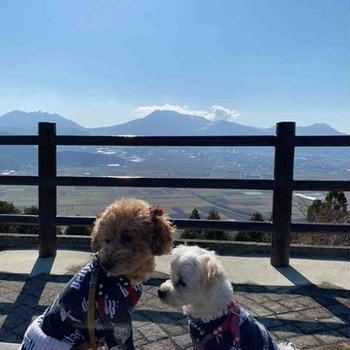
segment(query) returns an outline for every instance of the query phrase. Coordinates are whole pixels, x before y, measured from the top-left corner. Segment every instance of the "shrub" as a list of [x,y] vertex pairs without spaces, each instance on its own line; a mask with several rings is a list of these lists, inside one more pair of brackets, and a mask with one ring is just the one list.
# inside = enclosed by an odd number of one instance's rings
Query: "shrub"
[[[201,239],[202,233],[202,231],[201,230],[191,229],[187,229],[181,234],[180,238],[187,239]],[[200,219],[200,216],[198,211],[195,207],[192,211],[191,216],[190,214],[189,219]]]
[[[264,232],[257,232],[253,231],[251,232],[239,231],[236,235],[234,239],[237,241],[249,241],[262,242],[266,241],[265,234]],[[252,221],[264,221],[264,219],[261,213],[257,211],[251,215],[251,216],[249,220]]]
[[[310,206],[302,208],[302,212],[305,212],[306,218],[308,222],[331,223],[350,223],[350,215],[347,209],[347,200],[343,191],[331,191],[326,194],[325,200],[314,200]],[[336,246],[343,245],[350,246],[350,236],[348,232],[344,233],[330,232],[328,233],[292,233],[292,237],[291,241],[294,243],[313,244],[320,245],[331,245]]]
[[[228,232],[220,230],[203,230],[202,239],[215,240],[232,240],[232,238]],[[209,220],[221,220],[221,218],[217,210],[215,209],[211,209],[208,214],[206,218]]]
[[[14,204],[6,201],[0,201],[0,214],[18,214],[20,213],[19,209],[16,208]],[[0,224],[0,232],[11,233],[12,233],[16,232],[17,226],[18,225],[12,224]]]

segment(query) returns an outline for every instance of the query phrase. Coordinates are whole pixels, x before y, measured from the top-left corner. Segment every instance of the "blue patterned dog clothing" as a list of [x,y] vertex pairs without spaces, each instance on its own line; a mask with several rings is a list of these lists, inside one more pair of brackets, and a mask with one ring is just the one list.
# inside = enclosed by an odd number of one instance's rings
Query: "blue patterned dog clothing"
[[214,319],[207,320],[188,318],[190,333],[194,350],[278,350],[278,347],[265,327],[260,323],[248,314],[248,312],[239,306],[233,300],[222,316]]
[[21,345],[20,350],[69,350],[74,345],[78,345],[84,342],[89,342],[89,337],[87,321],[89,285],[92,276],[98,269],[95,302],[95,334],[97,343],[105,343],[110,350],[134,350],[131,321],[133,311],[136,303],[142,292],[142,284],[132,285],[129,280],[122,276],[117,277],[110,275],[100,268],[97,257],[93,256],[90,262],[76,274],[64,288],[50,307],[28,328]]

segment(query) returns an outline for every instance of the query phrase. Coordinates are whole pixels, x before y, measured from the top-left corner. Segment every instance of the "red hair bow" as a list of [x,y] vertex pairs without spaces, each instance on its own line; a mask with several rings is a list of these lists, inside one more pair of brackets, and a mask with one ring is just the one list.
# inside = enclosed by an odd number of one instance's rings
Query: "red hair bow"
[[164,214],[163,209],[159,206],[154,208],[152,207],[149,208],[152,219],[153,220],[155,220],[157,216],[162,216]]

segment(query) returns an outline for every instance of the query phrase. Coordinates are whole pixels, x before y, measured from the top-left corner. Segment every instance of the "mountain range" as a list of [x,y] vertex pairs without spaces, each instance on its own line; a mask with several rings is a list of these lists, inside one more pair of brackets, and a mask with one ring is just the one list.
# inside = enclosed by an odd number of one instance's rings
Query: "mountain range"
[[[82,171],[95,175],[111,175],[117,174],[121,176],[138,175],[158,176],[164,172],[164,162],[177,170],[171,171],[171,176],[203,176],[203,174],[230,177],[238,172],[242,177],[255,178],[268,178],[271,174],[271,166],[273,159],[273,147],[255,147],[215,148],[197,149],[193,147],[157,148],[129,147],[121,148],[70,146],[59,146],[57,150],[57,165],[60,173],[70,173],[76,168],[78,172]],[[155,111],[145,117],[107,127],[87,128],[59,115],[40,112],[32,112],[14,111],[0,116],[0,134],[15,135],[37,135],[38,122],[56,122],[57,134],[66,135],[157,135],[161,136],[222,135],[273,135],[275,131],[275,126],[264,128],[253,127],[223,120],[213,121],[199,116],[179,114],[173,111]],[[295,156],[295,167],[296,171],[315,174],[317,178],[322,177],[326,178],[337,176],[348,178],[348,167],[349,153],[347,147],[301,147],[296,149]],[[0,174],[9,174],[9,171],[18,171],[22,174],[34,174],[37,168],[37,146],[2,145],[0,151]],[[340,135],[342,134],[327,124],[316,123],[306,127],[297,127],[297,135]],[[154,163],[155,159],[163,161]],[[169,175],[168,166],[165,172]],[[240,168],[239,172],[234,164]],[[170,164],[166,163],[171,160]]]
[[[57,134],[76,135],[138,135],[179,136],[220,135],[271,135],[275,133],[275,126],[265,128],[261,128],[244,125],[238,123],[222,120],[212,121],[199,116],[181,114],[174,111],[161,111],[157,110],[142,118],[132,120],[128,122],[106,127],[91,128],[87,128],[57,114],[53,114],[42,112],[25,112],[16,110],[0,116],[0,134],[28,135],[37,133],[38,122],[56,122]],[[343,135],[326,123],[315,123],[306,127],[297,126],[296,131],[297,135]]]

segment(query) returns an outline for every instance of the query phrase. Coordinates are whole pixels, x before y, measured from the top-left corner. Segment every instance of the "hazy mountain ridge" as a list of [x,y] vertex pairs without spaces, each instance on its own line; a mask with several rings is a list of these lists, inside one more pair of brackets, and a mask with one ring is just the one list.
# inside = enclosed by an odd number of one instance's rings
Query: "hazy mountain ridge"
[[[132,120],[128,122],[106,127],[91,128],[87,128],[57,114],[53,114],[42,112],[33,112],[13,111],[0,116],[0,134],[37,134],[37,126],[38,122],[55,122],[57,127],[57,134],[78,135],[155,135],[163,136],[216,135],[271,135],[275,133],[275,126],[264,128],[254,127],[224,120],[212,121],[202,117],[193,115],[186,115],[171,111],[155,111],[145,117]],[[297,126],[297,135],[343,135],[326,123],[315,123],[311,125],[303,127]]]
[[80,134],[85,135],[90,133],[88,129],[72,121],[57,114],[52,114],[40,111],[36,112],[26,112],[16,110],[0,116],[0,134],[16,134],[21,135],[25,134],[29,135],[38,133],[38,122],[52,122],[56,123],[56,132],[59,134],[69,134],[78,135]]
[[[148,135],[171,136],[179,136],[194,135],[192,136],[205,135],[273,135],[275,132],[275,126],[264,128],[254,127],[224,120],[212,121],[199,116],[181,114],[173,111],[155,111],[145,117],[137,119],[124,123],[108,127],[98,128],[92,128],[88,129],[94,134],[101,135]],[[341,133],[325,123],[315,123],[311,125],[303,127],[297,126],[296,131],[297,135],[341,135]]]
[[[222,120],[212,121],[199,116],[185,115],[170,111],[155,111],[147,116],[114,126],[98,128],[86,128],[59,115],[39,112],[28,113],[19,111],[13,111],[0,117],[0,134],[37,135],[37,122],[55,122],[57,126],[57,134],[78,135],[146,135],[172,136],[225,135],[273,135],[276,127],[262,128],[247,126],[237,123]],[[204,148],[196,150],[180,147],[175,147],[176,153],[164,147],[159,155],[154,149],[148,157],[146,151],[140,147],[134,147],[123,149],[126,153],[115,154],[115,150],[108,148],[74,146],[70,147],[57,147],[57,158],[59,167],[71,168],[80,167],[102,167],[116,164],[127,167],[131,174],[137,165],[132,157],[137,156],[151,159],[163,156],[171,158],[178,157],[177,162],[180,167],[185,163],[180,161],[183,154],[188,157],[193,157],[201,160],[201,165],[195,164],[191,161],[186,167],[188,171],[197,172],[202,166],[213,167],[212,155],[222,162],[221,166],[235,158],[236,161],[247,164],[253,169],[257,157],[265,162],[272,155],[272,149],[268,147],[248,147],[244,151],[237,148],[230,148],[210,149]],[[35,169],[37,160],[37,148],[33,146],[17,146],[1,146],[0,159],[0,170],[10,169],[27,171],[27,169]],[[307,157],[308,161],[312,159],[318,159],[323,167],[330,167],[335,159],[348,159],[348,150],[342,147],[338,148],[321,148],[296,148],[296,157]],[[317,123],[306,127],[297,127],[297,135],[342,135],[327,124]]]

